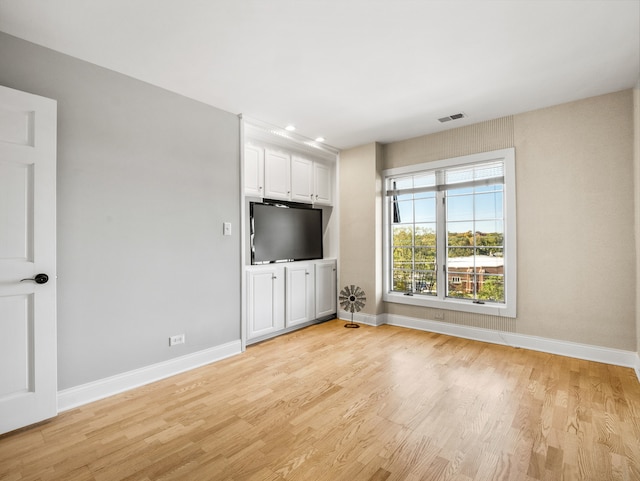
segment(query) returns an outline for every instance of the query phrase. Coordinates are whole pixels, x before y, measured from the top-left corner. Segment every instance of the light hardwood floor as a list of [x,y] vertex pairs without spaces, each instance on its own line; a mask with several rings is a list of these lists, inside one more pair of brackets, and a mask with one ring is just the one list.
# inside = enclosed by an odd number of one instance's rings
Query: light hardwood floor
[[344,321],[333,320],[249,347],[244,354],[64,413],[54,420],[0,437],[0,480],[11,480],[260,480],[356,481],[361,480],[494,480],[640,480],[640,385],[630,369],[389,326],[344,329]]

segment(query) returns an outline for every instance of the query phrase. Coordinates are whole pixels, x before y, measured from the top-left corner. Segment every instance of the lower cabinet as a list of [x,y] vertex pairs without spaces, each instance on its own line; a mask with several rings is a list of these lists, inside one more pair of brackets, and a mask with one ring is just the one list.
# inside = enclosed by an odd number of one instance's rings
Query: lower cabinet
[[337,289],[337,275],[336,261],[318,261],[315,265],[315,317],[320,318],[337,313],[337,301],[336,297]]
[[280,331],[284,328],[284,288],[285,284],[283,267],[261,267],[247,271],[247,309],[246,313],[247,325],[247,338],[254,338]]
[[319,260],[318,261],[298,262],[246,267],[246,279],[247,293],[246,304],[247,340],[272,337],[280,332],[294,328],[337,313],[336,296],[336,260]]
[[294,326],[308,322],[315,319],[315,307],[314,298],[315,286],[314,265],[306,263],[299,264],[295,263],[285,267],[286,277],[286,306],[285,323],[286,327]]

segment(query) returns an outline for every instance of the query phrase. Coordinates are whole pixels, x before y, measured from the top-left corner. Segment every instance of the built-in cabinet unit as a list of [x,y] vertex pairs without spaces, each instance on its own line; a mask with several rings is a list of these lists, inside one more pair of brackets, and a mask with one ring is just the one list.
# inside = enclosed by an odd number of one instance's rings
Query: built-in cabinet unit
[[337,267],[335,259],[251,266],[246,267],[246,281],[247,289],[246,302],[247,324],[246,337],[249,342],[268,338],[286,332],[292,328],[308,325],[336,314],[337,310],[336,299]]
[[[337,149],[262,122],[242,117],[243,157],[242,235],[243,269],[243,345],[253,343],[332,318],[337,312],[337,262],[339,242],[336,199],[334,194],[337,183],[337,165],[339,153]],[[322,259],[251,265],[252,232],[251,203],[265,200],[281,201],[285,204],[305,204],[322,211]]]
[[244,151],[244,168],[245,192],[246,196],[324,205],[333,205],[333,166],[325,162],[294,154],[282,150],[246,143]]

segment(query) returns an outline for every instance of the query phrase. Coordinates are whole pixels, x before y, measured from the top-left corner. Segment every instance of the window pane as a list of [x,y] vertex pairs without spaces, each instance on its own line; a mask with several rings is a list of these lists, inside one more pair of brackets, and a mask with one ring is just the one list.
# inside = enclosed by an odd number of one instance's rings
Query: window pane
[[392,290],[395,291],[401,291],[405,292],[411,289],[411,272],[397,269],[393,269]]
[[400,201],[398,202],[394,202],[392,206],[394,210],[393,215],[393,223],[413,223],[413,201]]
[[492,193],[475,195],[475,220],[492,219],[503,219],[503,201],[502,192],[496,192]]
[[473,219],[474,209],[473,195],[465,195],[461,196],[447,196],[447,221],[457,221]]
[[396,190],[409,189],[413,187],[413,183],[412,178],[410,175],[409,177],[399,178],[395,179],[391,182],[392,188]]
[[433,196],[432,198],[426,199],[414,200],[415,210],[415,222],[436,222],[436,204],[435,199]]
[[504,234],[501,232],[484,232],[476,231],[475,236],[475,243],[478,247],[482,246],[493,247],[497,247],[502,248],[504,244]]
[[478,286],[477,299],[503,303],[505,302],[504,295],[504,277],[500,275],[485,275],[481,276],[478,276]]
[[452,189],[447,189],[447,197],[463,195],[473,194],[474,190],[473,187],[468,187],[464,188]]
[[393,225],[392,230],[392,246],[413,246],[413,227],[404,225]]
[[393,261],[394,269],[398,268],[403,269],[412,269],[413,263],[413,248],[409,247],[408,248],[400,247],[394,247],[393,250]]
[[474,246],[474,237],[472,231],[473,223],[449,223],[448,226],[447,246]]
[[436,185],[436,177],[434,172],[428,172],[430,173],[419,174],[414,176],[414,187],[418,188],[419,187],[427,187]]
[[474,262],[475,268],[475,272],[479,273],[494,274],[504,274],[504,260],[501,249],[496,249],[493,253],[493,249],[485,248],[479,248],[475,250],[475,258]]
[[448,274],[448,279],[447,296],[455,298],[463,298],[474,299],[474,282],[475,276],[472,274],[464,272],[457,272],[451,273]]
[[436,223],[426,223],[422,224],[415,224],[415,246],[436,246]]
[[436,271],[414,271],[414,292],[416,293],[428,295],[437,295],[436,275]]
[[482,234],[503,234],[503,224],[502,220],[494,220],[490,221],[484,220],[486,221],[475,221],[475,232]]
[[415,270],[435,270],[436,266],[436,249],[434,248],[417,247],[415,250]]
[[475,193],[501,192],[503,191],[503,184],[494,184],[490,185],[486,185],[476,186],[475,189]]

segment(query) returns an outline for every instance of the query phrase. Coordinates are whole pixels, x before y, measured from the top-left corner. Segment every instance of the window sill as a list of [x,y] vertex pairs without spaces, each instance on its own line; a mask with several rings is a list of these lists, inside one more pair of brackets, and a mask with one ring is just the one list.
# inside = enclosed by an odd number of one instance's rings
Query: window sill
[[515,306],[509,306],[501,304],[488,303],[486,304],[476,304],[467,300],[460,300],[448,298],[444,300],[428,296],[417,294],[412,296],[393,292],[389,292],[383,295],[383,301],[387,302],[410,305],[465,312],[514,318],[516,317],[516,311]]

